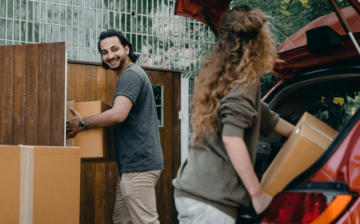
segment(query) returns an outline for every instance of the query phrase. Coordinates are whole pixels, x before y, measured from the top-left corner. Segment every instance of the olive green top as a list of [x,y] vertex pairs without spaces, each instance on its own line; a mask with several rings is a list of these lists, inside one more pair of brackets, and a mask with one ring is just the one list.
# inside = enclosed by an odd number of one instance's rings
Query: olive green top
[[228,94],[221,101],[217,119],[221,127],[217,134],[209,133],[203,142],[197,144],[196,148],[189,149],[189,154],[187,160],[180,166],[177,176],[173,181],[173,185],[175,188],[174,197],[187,197],[207,203],[236,218],[238,208],[242,206],[249,207],[250,197],[235,170],[226,151],[222,141],[221,136],[235,136],[242,137],[248,149],[253,166],[255,161],[259,137],[259,134],[266,136],[273,130],[279,118],[279,115],[270,110],[267,104],[263,103],[260,98],[260,85],[257,83],[246,86],[239,84],[235,84]]

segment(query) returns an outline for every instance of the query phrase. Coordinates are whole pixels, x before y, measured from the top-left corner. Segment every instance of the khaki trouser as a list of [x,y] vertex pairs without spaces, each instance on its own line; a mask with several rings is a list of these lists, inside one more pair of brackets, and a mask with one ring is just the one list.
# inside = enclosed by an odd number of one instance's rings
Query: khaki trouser
[[156,205],[155,187],[160,175],[162,171],[160,170],[154,170],[154,171],[131,173],[123,173],[119,179],[117,186],[116,194],[116,198],[113,215],[113,223],[116,224],[156,224],[160,223],[158,219],[158,215]]

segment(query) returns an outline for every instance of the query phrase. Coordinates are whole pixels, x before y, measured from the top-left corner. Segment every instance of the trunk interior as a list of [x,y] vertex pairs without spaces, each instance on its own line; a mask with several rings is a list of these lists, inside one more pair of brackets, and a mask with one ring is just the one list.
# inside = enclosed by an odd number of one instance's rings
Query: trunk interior
[[[358,104],[354,106],[356,108],[351,107],[354,98],[359,102],[360,88],[360,66],[353,67],[339,68],[326,70],[326,69],[308,73],[286,81],[271,93],[264,101],[269,104],[270,109],[278,113],[282,118],[295,125],[306,111],[316,117],[327,116],[330,119],[320,119],[322,120],[340,133],[347,131],[343,129],[344,125],[358,109]],[[260,181],[265,172],[282,147],[286,139],[273,132],[273,133],[266,137],[261,136],[258,146],[258,151],[255,166],[255,171]],[[329,158],[329,154],[332,154],[334,150],[325,150],[321,157],[314,164],[323,163],[325,158]],[[335,116],[333,112],[340,109],[339,108],[348,109],[337,113],[343,117]],[[335,98],[341,98],[344,100],[340,107]],[[347,111],[350,107],[352,111]],[[333,121],[330,117],[334,116]],[[324,102],[326,98],[328,103]],[[317,171],[311,170],[312,173]],[[329,103],[329,100],[334,101]],[[320,105],[318,104],[323,104],[327,106]]]

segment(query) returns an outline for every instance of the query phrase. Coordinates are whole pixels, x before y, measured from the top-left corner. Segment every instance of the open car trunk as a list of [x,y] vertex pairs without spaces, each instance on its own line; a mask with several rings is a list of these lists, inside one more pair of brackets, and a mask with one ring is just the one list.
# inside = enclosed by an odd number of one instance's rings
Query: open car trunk
[[[270,108],[277,113],[284,119],[295,125],[306,111],[307,112],[312,113],[311,109],[314,103],[319,103],[323,97],[329,97],[335,95],[349,95],[360,91],[360,66],[331,69],[326,69],[313,72],[288,80],[276,88],[264,101],[268,103]],[[279,134],[273,133],[265,138],[261,137],[259,144],[259,152],[257,158],[258,158],[256,166],[257,174],[260,180],[263,173],[282,146],[285,141]],[[327,149],[321,158],[328,157],[328,153],[332,154]],[[339,134],[343,131],[347,130],[339,130]],[[263,154],[268,154],[267,156]]]

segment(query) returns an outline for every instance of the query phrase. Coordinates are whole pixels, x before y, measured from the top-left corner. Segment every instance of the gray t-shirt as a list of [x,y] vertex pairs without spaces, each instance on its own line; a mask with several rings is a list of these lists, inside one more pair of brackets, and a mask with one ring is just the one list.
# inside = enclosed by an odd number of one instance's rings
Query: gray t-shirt
[[148,77],[143,69],[139,66],[135,64],[131,64],[123,71],[118,81],[114,97],[114,101],[118,95],[126,96],[132,101],[133,105],[126,119],[121,123],[114,125],[114,140],[115,154],[120,174],[124,172],[142,172],[163,169],[164,166],[162,150],[160,142],[158,122],[156,107],[152,86]]

